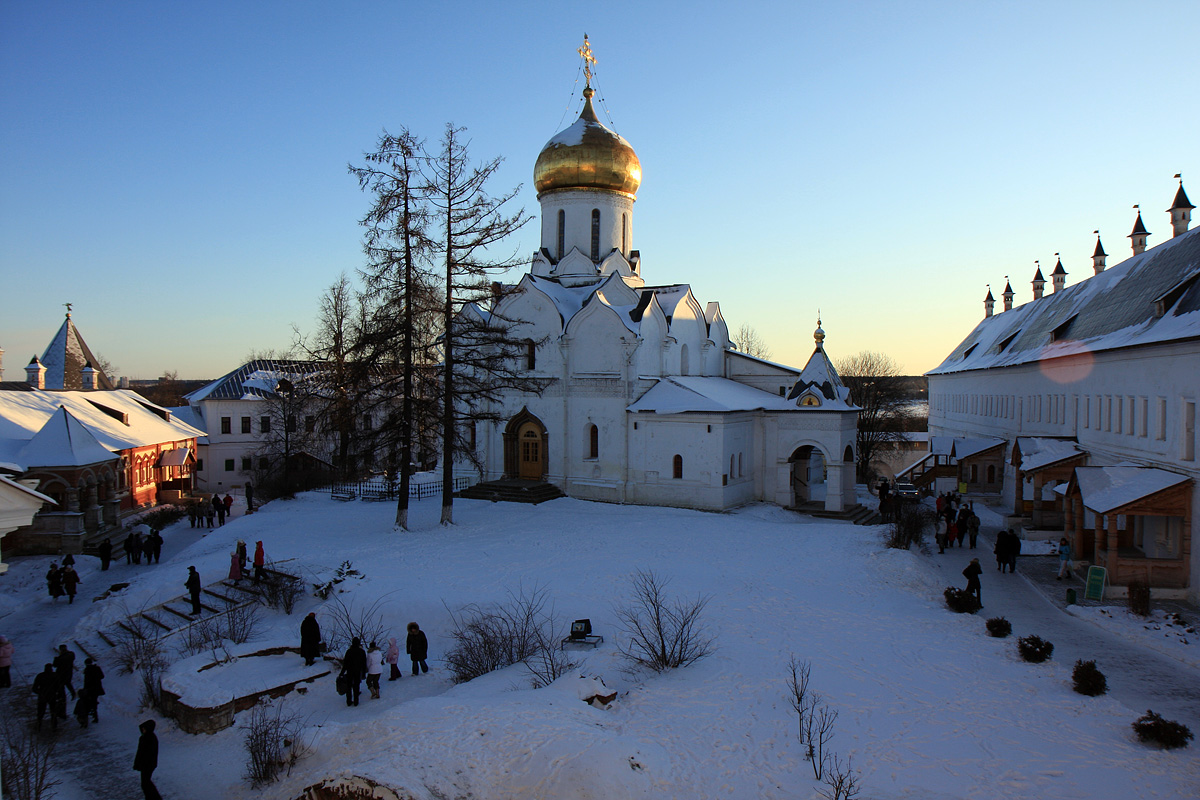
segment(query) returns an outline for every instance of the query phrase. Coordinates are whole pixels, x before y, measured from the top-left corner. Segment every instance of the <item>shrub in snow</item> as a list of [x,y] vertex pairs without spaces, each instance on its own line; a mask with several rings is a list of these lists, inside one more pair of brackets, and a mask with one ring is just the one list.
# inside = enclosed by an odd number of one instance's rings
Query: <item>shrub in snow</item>
[[162,530],[187,515],[187,506],[171,504],[169,505],[162,505],[144,513],[137,518],[137,523],[144,524],[153,529]]
[[895,549],[909,549],[912,544],[920,545],[927,530],[935,525],[935,514],[930,508],[917,503],[901,502],[894,505],[893,520],[886,534],[885,543],[887,547]]
[[1018,639],[1018,647],[1020,654],[1025,661],[1032,663],[1041,663],[1051,658],[1053,650],[1053,644],[1035,635],[1031,635]]
[[249,716],[244,744],[247,755],[245,776],[255,789],[275,781],[281,773],[290,774],[290,770],[307,752],[306,734],[307,722],[297,714],[285,711],[285,705],[282,700],[277,704],[261,704],[254,707]]
[[632,599],[614,609],[615,616],[622,627],[623,640],[618,647],[622,655],[634,662],[658,672],[687,665],[710,654],[714,648],[714,640],[704,626],[701,617],[710,597],[700,596],[693,600],[669,599],[664,592],[669,581],[651,571],[637,570],[630,579],[633,595]]
[[834,753],[827,761],[827,770],[823,780],[827,788],[818,790],[821,795],[829,800],[854,800],[860,796],[861,788],[859,784],[860,776],[852,767],[852,758],[848,757],[844,762]]
[[986,625],[987,630],[990,636],[997,638],[1004,638],[1011,634],[1012,630],[1011,624],[1005,617],[994,617],[987,620]]
[[1096,666],[1095,661],[1076,660],[1073,671],[1073,684],[1075,692],[1088,696],[1098,696],[1106,693],[1107,689],[1106,677]]
[[973,593],[967,591],[956,587],[947,587],[944,592],[944,596],[947,604],[950,609],[958,613],[974,613],[983,608]]
[[1155,712],[1148,710],[1146,714],[1139,718],[1132,726],[1139,740],[1144,743],[1153,743],[1167,749],[1185,747],[1194,736],[1187,726],[1175,721],[1166,720]]
[[346,560],[336,569],[334,578],[322,583],[312,583],[314,596],[323,600],[327,600],[339,584],[350,578],[363,579],[362,573],[353,568],[350,561]]
[[1131,580],[1127,586],[1129,609],[1133,614],[1143,617],[1148,617],[1150,614],[1150,587],[1146,582],[1137,580]]
[[547,684],[571,667],[569,659],[545,652],[558,647],[556,632],[561,629],[548,605],[547,589],[535,586],[528,590],[521,586],[516,593],[510,591],[507,603],[491,605],[471,604],[455,612],[451,611],[453,644],[444,659],[450,669],[456,683],[462,683],[489,672],[519,663],[525,663],[531,670],[535,687]]
[[259,583],[264,601],[272,609],[283,610],[286,614],[290,615],[304,590],[299,578],[276,570],[273,563],[265,564],[266,568],[265,578]]
[[41,800],[55,796],[54,788],[61,782],[52,778],[51,763],[53,759],[56,741],[55,737],[45,737],[36,732],[29,721],[17,719],[8,715],[7,710],[0,731],[0,770],[3,776],[3,788],[13,800]]
[[382,642],[388,638],[388,629],[383,620],[382,605],[382,598],[363,608],[356,607],[353,600],[345,601],[338,595],[334,595],[324,609],[328,621],[323,627],[322,634],[328,651],[339,659],[349,646],[353,638],[358,638],[364,647],[371,641]]

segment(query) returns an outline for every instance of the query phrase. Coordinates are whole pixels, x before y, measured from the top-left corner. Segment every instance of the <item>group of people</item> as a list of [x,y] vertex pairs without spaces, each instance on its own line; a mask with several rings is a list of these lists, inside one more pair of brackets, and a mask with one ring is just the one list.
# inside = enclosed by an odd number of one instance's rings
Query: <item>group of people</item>
[[189,523],[192,528],[201,527],[214,528],[214,519],[219,527],[225,524],[226,517],[232,517],[233,497],[227,493],[223,498],[218,494],[214,494],[209,502],[197,502],[189,503],[188,508]]
[[997,532],[994,549],[994,553],[999,571],[1016,573],[1017,558],[1021,550],[1021,538],[1011,529],[1005,529]]
[[[141,564],[144,556],[146,565],[160,561],[164,540],[159,530],[151,527],[149,533],[144,536],[135,529],[131,530],[122,543],[125,552],[127,564]],[[111,544],[109,544],[109,553],[111,558]]]
[[68,598],[68,604],[73,603],[78,587],[81,582],[80,578],[74,567],[74,557],[68,553],[63,560],[61,568],[56,561],[52,563],[46,575],[47,587],[49,594],[54,601],[65,594]]
[[[98,723],[98,699],[105,694],[103,686],[104,673],[92,657],[85,658],[81,687],[77,692],[73,685],[75,654],[63,643],[51,662],[46,664],[44,670],[35,677],[32,689],[37,698],[37,729],[49,711],[52,727],[57,730],[58,719],[66,720],[67,695],[77,701],[73,713],[81,727],[87,728],[89,719]],[[8,658],[11,665],[11,643],[6,642],[10,648]],[[7,668],[4,675],[7,680]]]
[[976,548],[981,522],[979,516],[974,513],[972,504],[963,503],[957,493],[940,493],[936,501],[937,524],[936,539],[940,553],[944,553],[947,547],[954,547],[957,542],[958,547],[968,546],[970,550]]
[[[347,706],[358,706],[364,678],[372,700],[380,698],[380,685],[384,664],[389,666],[389,682],[403,677],[399,667],[400,651],[396,637],[389,638],[386,650],[380,648],[376,641],[371,641],[365,651],[359,637],[355,637],[343,656],[341,670],[338,677],[339,693],[344,694]],[[428,672],[428,639],[415,621],[407,624],[407,634],[405,651],[412,665],[412,676]],[[310,667],[321,654],[321,635],[315,612],[310,612],[301,623],[301,655]]]
[[[239,539],[234,550],[230,555],[230,568],[227,578],[237,584],[245,577],[247,564],[247,550],[246,543]],[[265,576],[265,553],[262,541],[257,541],[253,559],[253,583],[259,583]]]

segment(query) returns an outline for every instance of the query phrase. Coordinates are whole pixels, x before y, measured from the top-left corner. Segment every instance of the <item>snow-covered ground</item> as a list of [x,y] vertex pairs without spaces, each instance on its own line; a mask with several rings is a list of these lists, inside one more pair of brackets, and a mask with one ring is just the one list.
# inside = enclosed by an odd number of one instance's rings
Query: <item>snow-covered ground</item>
[[[839,714],[830,748],[860,772],[864,798],[1191,798],[1200,796],[1200,761],[1194,748],[1164,752],[1135,742],[1130,725],[1149,706],[1200,731],[1200,641],[1158,620],[1160,631],[1128,619],[1123,608],[1072,608],[1068,615],[1033,590],[1024,575],[1000,575],[992,565],[989,547],[951,550],[946,555],[885,550],[878,529],[816,520],[762,504],[723,514],[558,500],[538,506],[455,501],[456,526],[440,528],[438,500],[422,500],[413,509],[414,532],[394,532],[390,503],[336,502],[323,493],[272,503],[249,517],[238,514],[224,529],[190,530],[186,521],[167,531],[160,565],[114,565],[108,574],[93,559],[81,559],[82,593],[73,606],[50,603],[42,577],[51,558],[18,558],[0,582],[0,630],[17,644],[13,689],[20,694],[57,644],[87,637],[124,610],[182,594],[187,565],[195,565],[206,584],[225,576],[235,540],[263,540],[269,557],[312,583],[327,580],[344,560],[363,576],[343,583],[340,598],[360,609],[378,601],[394,636],[413,619],[429,634],[431,673],[384,683],[381,698],[347,709],[330,675],[287,697],[286,707],[308,717],[312,751],[289,776],[265,790],[253,790],[244,781],[243,729],[239,725],[213,735],[190,736],[160,718],[160,767],[155,780],[167,798],[296,798],[304,787],[334,775],[360,775],[423,798],[815,798],[820,790],[796,736],[785,682],[789,657],[808,660],[814,688]],[[513,667],[455,687],[440,660],[448,645],[449,608],[501,600],[521,587],[544,586],[563,622],[587,616],[605,641],[596,651],[576,651],[577,671],[548,688],[532,689],[524,667]],[[716,653],[684,669],[658,674],[628,670],[617,652],[622,639],[613,609],[628,598],[630,573],[649,568],[670,580],[671,594],[710,597],[704,620],[715,637]],[[138,710],[133,677],[108,662],[100,724],[83,731],[71,720],[58,732],[61,799],[139,797],[131,767],[138,721],[156,715]],[[264,660],[238,678],[237,664],[198,673],[176,668],[170,680],[201,674],[194,695],[210,701],[261,687]],[[980,554],[985,610],[977,616],[950,613],[940,595],[946,585],[964,585],[959,572],[972,555]],[[304,613],[313,610],[328,624],[324,602],[308,595],[291,616],[269,611],[263,618],[259,641],[264,647],[297,639]],[[1089,698],[1073,693],[1069,676],[1074,657],[1095,658],[1113,688],[1108,696]],[[1024,664],[1016,654],[1015,637],[1036,632],[1056,643],[1055,659],[1041,665]],[[598,676],[620,694],[607,710],[579,702],[579,675]],[[988,638],[983,620],[1001,614],[1013,621],[1014,636],[1004,640]],[[130,581],[129,588],[91,603],[112,583]],[[1170,646],[1149,647],[1171,627]],[[283,678],[304,672],[298,656]]]

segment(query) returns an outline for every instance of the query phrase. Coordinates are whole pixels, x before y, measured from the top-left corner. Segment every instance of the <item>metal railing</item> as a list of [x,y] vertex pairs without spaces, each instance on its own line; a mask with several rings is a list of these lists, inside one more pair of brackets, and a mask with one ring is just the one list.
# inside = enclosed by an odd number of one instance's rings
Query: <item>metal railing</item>
[[[321,487],[317,491],[327,492],[336,497],[345,498],[360,498],[366,500],[396,500],[399,494],[399,481],[380,477],[362,480],[337,482]],[[427,481],[410,484],[408,494],[410,499],[423,499],[440,495],[442,491],[442,481]],[[453,479],[453,492],[459,492],[471,485],[474,481],[468,477],[458,476]]]

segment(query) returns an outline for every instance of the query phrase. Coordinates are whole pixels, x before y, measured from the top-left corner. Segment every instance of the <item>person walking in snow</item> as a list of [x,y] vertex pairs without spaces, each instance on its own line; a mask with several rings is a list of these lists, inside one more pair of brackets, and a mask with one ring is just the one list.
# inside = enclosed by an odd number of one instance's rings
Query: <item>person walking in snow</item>
[[218,526],[223,526],[225,522],[225,507],[223,502],[219,495],[214,494],[211,500],[212,507],[217,518]]
[[206,527],[210,529],[214,527],[215,509],[211,504],[205,504],[203,509],[205,516]]
[[253,486],[248,480],[245,484],[244,489],[246,504],[246,514],[253,512]]
[[11,678],[10,673],[14,651],[14,645],[4,636],[0,635],[0,688],[11,688]]
[[1008,564],[1009,557],[1008,553],[1009,543],[1009,530],[999,530],[996,535],[994,550],[999,571],[1005,572]]
[[146,720],[138,726],[141,731],[133,764],[133,769],[141,774],[141,786],[145,800],[162,800],[162,796],[158,791],[152,780],[152,775],[158,764],[158,741],[154,732],[156,725],[155,720]]
[[133,554],[136,549],[136,543],[134,538],[134,534],[131,531],[122,542],[122,546],[127,560],[127,564],[133,564]]
[[153,563],[154,541],[154,531],[152,530],[142,539],[142,550],[146,565],[150,565]]
[[236,549],[230,556],[231,559],[228,580],[233,581],[235,585],[239,584],[242,577],[241,564]]
[[237,540],[236,549],[239,559],[239,564],[243,574],[246,570],[248,560],[247,553],[247,548],[245,540]]
[[253,559],[253,577],[254,583],[259,583],[265,576],[265,553],[262,540],[256,542],[256,547]]
[[200,597],[202,586],[200,578],[194,566],[189,566],[189,573],[185,585],[189,593],[192,605],[192,615],[199,615],[203,612],[200,601]]
[[53,664],[48,663],[42,672],[36,676],[32,685],[32,691],[37,697],[37,715],[36,728],[40,730],[44,714],[49,710],[53,729],[57,731],[57,722],[60,717],[65,719],[65,711],[66,701],[65,690],[59,681],[55,673]]
[[358,706],[361,692],[361,682],[365,676],[367,669],[367,659],[358,637],[354,637],[350,646],[344,654],[342,666],[342,673],[345,677],[347,686],[346,699],[347,706]]
[[232,511],[233,497],[228,492],[223,500],[223,503],[226,517],[232,519]]
[[142,554],[144,550],[144,543],[141,534],[135,530],[132,534],[132,554],[133,564],[140,566]]
[[978,536],[980,528],[980,518],[974,512],[972,507],[966,523],[970,544],[970,549],[976,549]]
[[73,604],[74,597],[77,592],[77,588],[81,581],[77,573],[72,566],[69,565],[64,567],[61,573],[61,579],[63,588],[69,599],[69,604]]
[[389,681],[393,681],[401,678],[401,672],[398,666],[399,654],[399,650],[396,638],[389,638],[389,645],[385,655],[385,662],[390,666],[390,672]]
[[973,558],[962,573],[967,579],[966,591],[975,595],[982,609],[980,576],[982,571],[978,558]]
[[164,539],[158,529],[152,529],[150,539],[152,546],[152,553],[155,565],[160,562],[161,555]]
[[194,503],[188,503],[187,512],[191,529],[192,528],[196,528],[198,516],[197,509],[197,505]]
[[99,698],[105,694],[102,683],[104,676],[103,671],[93,658],[89,657],[85,659],[85,664],[82,675],[82,688],[80,694],[81,699],[86,693],[88,700],[88,710],[93,722],[98,722],[98,706]]
[[366,656],[367,664],[367,670],[366,683],[372,699],[380,699],[380,683],[382,671],[382,654],[376,643],[372,641],[369,646]]
[[320,648],[321,634],[319,625],[314,611],[309,613],[300,624],[300,654],[305,660],[305,666],[311,666],[320,655]]
[[418,675],[418,670],[427,673],[429,668],[426,663],[428,647],[427,637],[420,629],[416,622],[410,622],[407,626],[406,650],[412,662],[412,676]]
[[47,586],[49,594],[54,601],[63,595],[62,576],[60,569],[55,561],[52,563],[46,575]]
[[1072,547],[1067,539],[1062,537],[1058,545],[1058,553],[1060,565],[1056,580],[1060,580],[1065,577],[1069,580],[1071,577]]
[[1021,537],[1010,529],[1009,534],[1008,560],[1009,572],[1016,574],[1017,558],[1020,553],[1021,547]]
[[98,552],[101,562],[101,571],[108,571],[111,562],[113,547],[110,538],[105,538],[103,542],[98,547]]
[[59,649],[54,658],[53,663],[57,678],[74,700],[76,692],[73,686],[73,677],[75,658],[75,653],[68,648],[66,644],[60,644]]

